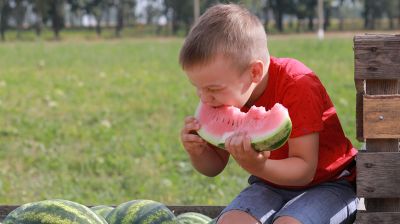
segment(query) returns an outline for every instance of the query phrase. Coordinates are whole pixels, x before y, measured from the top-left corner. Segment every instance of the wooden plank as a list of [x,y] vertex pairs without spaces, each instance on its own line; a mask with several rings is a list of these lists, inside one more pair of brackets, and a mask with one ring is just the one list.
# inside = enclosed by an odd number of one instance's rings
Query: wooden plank
[[367,142],[366,146],[367,152],[399,152],[399,143],[398,139],[367,139],[366,142]]
[[400,188],[397,186],[400,186],[400,153],[396,152],[360,152],[357,157],[357,192],[358,196],[368,198],[400,198]]
[[[399,84],[398,80],[366,80],[365,84],[366,88],[366,94],[369,95],[394,95],[398,93],[398,84]],[[375,86],[379,86],[379,88],[374,88]]]
[[400,138],[400,95],[376,96],[370,96],[366,95],[363,99],[363,132],[365,138]]
[[[388,95],[396,94],[398,89],[397,85],[398,81],[396,80],[366,80],[365,84],[366,86],[366,94],[371,95]],[[379,211],[389,211],[391,212],[396,211],[400,211],[400,199],[398,198],[389,199],[371,198],[365,198],[365,204],[366,210],[370,212]],[[398,139],[366,139],[366,150],[370,152],[398,152],[399,150]]]
[[0,221],[1,221],[12,211],[18,207],[20,206],[18,205],[4,205],[0,206]]
[[400,36],[400,34],[379,34],[375,33],[373,34],[365,33],[367,34],[357,35],[354,38],[354,42],[361,43],[361,44],[371,42],[382,42],[382,40],[391,41],[392,41],[396,42]]
[[358,212],[357,214],[356,221],[353,223],[358,224],[364,223],[373,224],[394,224],[399,222],[400,218],[400,212]]
[[354,39],[355,71],[355,79],[400,79],[400,35],[365,35],[363,36],[356,36]]
[[[167,205],[168,208],[176,215],[178,215],[187,212],[198,212],[202,214],[206,215],[212,218],[214,218],[218,216],[221,211],[226,207],[224,206],[214,206],[194,205],[189,206],[177,205]],[[21,205],[1,205],[0,208],[0,221],[2,221],[9,213]],[[87,207],[91,207],[94,205],[90,205]],[[115,207],[115,205],[111,205],[109,206]]]
[[356,95],[356,137],[358,141],[363,142],[364,142],[363,127],[363,96],[365,93],[365,80],[355,79]]

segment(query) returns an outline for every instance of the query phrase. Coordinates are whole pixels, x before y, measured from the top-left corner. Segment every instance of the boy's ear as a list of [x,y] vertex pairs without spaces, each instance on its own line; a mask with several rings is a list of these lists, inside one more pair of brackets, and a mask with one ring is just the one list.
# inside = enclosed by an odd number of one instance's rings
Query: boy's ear
[[260,83],[263,77],[264,68],[264,64],[261,60],[257,60],[253,62],[252,61],[250,71],[252,79],[252,81],[255,83]]

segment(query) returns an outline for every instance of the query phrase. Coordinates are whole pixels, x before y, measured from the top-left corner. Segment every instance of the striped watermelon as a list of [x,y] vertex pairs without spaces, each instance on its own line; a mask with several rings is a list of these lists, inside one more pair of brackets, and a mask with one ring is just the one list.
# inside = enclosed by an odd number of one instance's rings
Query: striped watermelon
[[177,220],[179,224],[207,224],[213,220],[209,217],[200,213],[194,212],[185,212],[187,213],[183,213],[177,216]]
[[174,214],[163,204],[155,201],[149,200],[133,200],[119,205],[112,211],[109,214],[106,218],[108,224],[177,224],[176,218]]
[[104,218],[97,215],[91,210],[87,207],[78,203],[70,201],[59,199],[50,199],[52,200],[47,200],[25,204],[17,208],[7,215],[5,219],[3,220],[3,224],[107,224]]
[[103,217],[104,218],[108,217],[107,216],[114,208],[109,206],[103,205],[100,205],[96,206],[89,208],[96,213],[98,215]]

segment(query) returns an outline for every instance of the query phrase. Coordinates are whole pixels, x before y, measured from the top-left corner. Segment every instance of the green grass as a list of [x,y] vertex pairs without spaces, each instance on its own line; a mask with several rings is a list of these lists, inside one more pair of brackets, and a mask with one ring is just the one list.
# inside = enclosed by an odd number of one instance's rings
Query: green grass
[[[232,160],[224,172],[216,178],[207,178],[194,171],[179,141],[179,132],[185,116],[192,114],[198,102],[195,93],[178,65],[177,56],[183,39],[123,39],[121,40],[102,41],[24,42],[10,42],[0,44],[0,204],[17,204],[51,198],[61,198],[87,204],[118,204],[132,199],[147,198],[170,204],[193,204],[216,205],[228,203],[246,184],[247,174]],[[351,38],[334,38],[319,42],[309,37],[272,37],[269,43],[272,55],[282,57],[296,57],[316,71],[333,99],[346,133],[354,144],[361,145],[355,141],[355,93],[353,81],[353,55]]]

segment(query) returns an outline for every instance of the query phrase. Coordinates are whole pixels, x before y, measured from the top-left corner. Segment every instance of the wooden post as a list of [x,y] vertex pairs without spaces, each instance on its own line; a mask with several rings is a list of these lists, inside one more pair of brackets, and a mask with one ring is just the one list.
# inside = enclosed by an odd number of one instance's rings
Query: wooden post
[[357,159],[357,193],[359,197],[365,197],[366,212],[358,212],[356,223],[397,223],[400,219],[400,156],[399,149],[400,127],[400,52],[400,36],[394,35],[364,35],[354,37],[355,65],[355,81],[357,93],[357,139],[361,140],[365,139],[366,145],[366,152],[360,152]]

